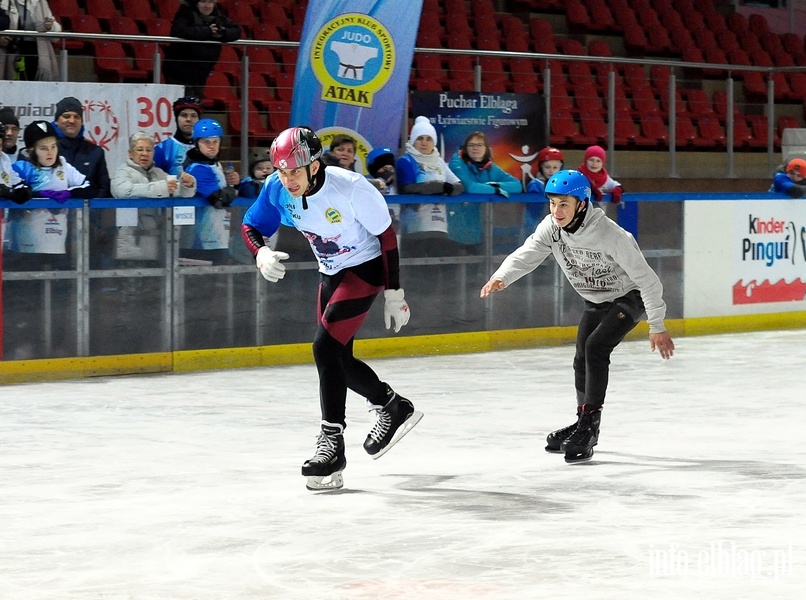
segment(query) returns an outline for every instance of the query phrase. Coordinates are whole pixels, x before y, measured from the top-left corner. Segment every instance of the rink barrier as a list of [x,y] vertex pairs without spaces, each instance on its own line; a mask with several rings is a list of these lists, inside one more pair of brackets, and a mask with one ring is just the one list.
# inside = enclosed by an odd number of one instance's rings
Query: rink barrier
[[[131,354],[113,354],[59,358],[42,358],[0,361],[0,384],[144,373],[178,372],[312,363],[311,344],[305,340],[299,343],[257,344],[247,347],[230,347],[199,350],[170,350]],[[546,326],[537,328],[495,329],[459,333],[449,332],[409,336],[378,335],[377,327],[371,339],[356,340],[356,350],[361,356],[369,358],[402,357],[413,355],[469,353],[573,343],[576,327],[558,327]],[[775,329],[793,329],[806,328],[806,312],[793,312],[681,319],[673,311],[666,323],[674,336],[700,335]],[[684,193],[625,194],[627,209],[618,209],[618,219],[635,223],[630,212],[643,202],[675,203],[689,200],[757,200],[761,197],[772,200],[783,199],[780,194],[718,194]],[[89,201],[71,200],[63,205],[47,200],[33,200],[24,208],[47,208],[51,205],[75,209],[100,208],[141,206],[168,207],[189,205],[207,206],[199,201],[94,199]],[[528,201],[529,195],[506,201],[484,195],[463,195],[457,198],[463,201],[496,204]],[[253,266],[184,268],[185,272],[196,271],[242,270],[253,271]],[[683,251],[672,248],[644,250],[647,257],[672,255]],[[646,324],[642,324],[629,336],[633,338],[647,337]],[[444,262],[443,258],[431,259],[406,259],[405,263]],[[397,199],[402,203],[421,201],[421,197],[402,196]],[[457,264],[481,258],[456,257],[449,259]],[[0,208],[22,208],[5,201],[0,201]],[[86,277],[87,271],[80,270],[71,277]],[[236,205],[249,205],[244,200],[237,200]]]
[[[234,348],[93,357],[12,361],[0,363],[0,384],[9,384],[86,378],[102,376],[207,371],[224,369],[268,367],[298,364],[309,364],[313,362],[311,343],[256,347]],[[533,348],[574,344],[577,328],[570,326],[433,335],[411,336],[355,340],[355,354],[362,358],[398,358],[410,356],[449,355]],[[665,320],[666,328],[677,341],[678,351],[682,351],[680,337],[714,335],[756,331],[806,329],[806,311],[802,312]],[[648,340],[648,324],[642,321],[625,339],[637,341]]]

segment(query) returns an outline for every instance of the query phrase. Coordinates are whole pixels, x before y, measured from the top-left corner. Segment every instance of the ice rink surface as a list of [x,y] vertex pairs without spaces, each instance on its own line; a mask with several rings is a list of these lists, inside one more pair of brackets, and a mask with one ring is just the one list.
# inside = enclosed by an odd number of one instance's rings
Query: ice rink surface
[[675,358],[663,362],[646,341],[624,342],[614,354],[600,440],[593,462],[574,466],[543,450],[546,433],[573,421],[575,407],[570,346],[479,354],[370,361],[379,374],[426,414],[418,426],[382,459],[372,461],[360,447],[373,422],[360,397],[348,397],[347,461],[343,491],[315,494],[305,489],[299,465],[313,453],[319,415],[315,366],[311,365],[19,385],[0,387],[0,600],[19,600],[485,599],[693,600],[802,599],[806,596],[806,330],[678,338]]

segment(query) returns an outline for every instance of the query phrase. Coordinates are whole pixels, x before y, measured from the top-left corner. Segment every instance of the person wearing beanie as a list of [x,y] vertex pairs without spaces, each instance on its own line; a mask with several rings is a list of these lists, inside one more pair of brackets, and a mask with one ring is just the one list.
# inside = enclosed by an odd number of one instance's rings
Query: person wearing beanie
[[[111,188],[105,153],[103,148],[84,138],[83,103],[75,97],[65,97],[56,104],[53,125],[57,134],[60,153],[66,161],[86,177],[90,185],[75,192],[86,198],[111,198]],[[96,210],[90,212],[90,263],[92,268],[103,268],[107,263],[112,251],[112,241],[114,234],[114,210]]]
[[806,159],[803,157],[795,157],[789,159],[786,163],[778,168],[773,178],[772,184],[768,191],[782,193],[786,194],[793,198],[801,198],[806,196]]
[[9,107],[3,107],[0,111],[0,125],[2,128],[3,137],[2,142],[2,150],[9,158],[13,163],[17,158],[18,150],[17,146],[19,137],[20,129],[19,121],[15,114],[13,109]]
[[[398,195],[395,166],[396,160],[396,153],[390,147],[380,147],[372,149],[367,156],[367,179],[385,196],[393,196]],[[388,204],[389,212],[392,222],[392,226],[398,238],[398,245],[401,245],[399,236],[401,227],[400,220],[401,204]]]
[[99,146],[84,138],[83,109],[82,101],[74,97],[65,97],[57,103],[52,124],[57,134],[60,153],[66,161],[80,171],[87,178],[89,185],[85,191],[87,198],[107,198],[111,197],[110,186],[110,180],[107,167],[105,151]]
[[[462,145],[454,154],[449,164],[450,168],[462,182],[466,193],[495,195],[507,198],[512,194],[520,194],[523,190],[519,180],[505,171],[493,162],[491,149],[486,134],[480,131],[474,131],[467,136]],[[458,244],[461,254],[470,255],[480,254],[483,236],[482,215],[482,203],[448,203],[448,238]]]
[[578,168],[590,181],[594,200],[600,203],[603,199],[603,194],[612,194],[612,204],[618,204],[621,202],[623,190],[621,184],[610,176],[604,166],[606,158],[606,154],[605,150],[598,146],[590,146],[586,150],[582,164]]
[[[29,159],[16,161],[12,167],[22,181],[31,188],[34,197],[50,199],[62,203],[72,196],[83,197],[82,191],[88,186],[87,178],[60,155],[56,130],[51,123],[39,119],[26,126],[23,137]],[[11,251],[25,255],[58,255],[64,257],[66,253],[68,210],[56,208],[21,211],[13,211],[10,216],[11,234]],[[59,260],[57,269],[68,267],[66,260]],[[26,260],[33,266],[38,261],[38,257]],[[43,268],[36,265],[36,270]]]
[[[185,40],[212,41],[223,43],[237,41],[241,35],[241,27],[226,16],[215,0],[186,0],[179,8],[172,22],[171,35]],[[183,42],[176,42],[168,45],[165,54],[164,71],[166,83],[184,85],[186,94],[201,97],[209,75],[220,58],[221,44],[198,44]]]
[[194,147],[193,140],[193,127],[205,113],[199,97],[186,96],[177,99],[173,104],[173,110],[177,127],[173,136],[165,139],[158,143],[155,147],[154,161],[155,165],[167,173],[178,177],[182,172],[187,151]]
[[[444,161],[436,147],[437,135],[434,127],[427,116],[418,116],[413,124],[406,147],[406,153],[398,159],[396,165],[398,189],[403,194],[413,194],[447,196],[456,196],[464,191],[463,184]],[[401,221],[404,231],[403,246],[402,250],[406,256],[436,256],[448,254],[454,249],[447,236],[447,206],[443,203],[404,204],[401,213]]]

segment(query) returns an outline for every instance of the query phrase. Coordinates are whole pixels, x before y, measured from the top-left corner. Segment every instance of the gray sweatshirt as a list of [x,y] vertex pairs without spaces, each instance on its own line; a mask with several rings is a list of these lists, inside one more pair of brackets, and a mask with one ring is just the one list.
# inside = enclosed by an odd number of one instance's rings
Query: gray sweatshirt
[[659,278],[647,263],[637,243],[632,235],[606,216],[600,208],[589,205],[582,224],[575,233],[569,233],[557,227],[550,214],[541,221],[533,234],[527,238],[523,245],[507,257],[491,277],[501,279],[506,287],[539,266],[550,254],[554,256],[571,285],[584,299],[594,303],[611,302],[633,290],[638,290],[643,300],[651,333],[665,332],[664,320],[666,307],[662,297],[663,289]]

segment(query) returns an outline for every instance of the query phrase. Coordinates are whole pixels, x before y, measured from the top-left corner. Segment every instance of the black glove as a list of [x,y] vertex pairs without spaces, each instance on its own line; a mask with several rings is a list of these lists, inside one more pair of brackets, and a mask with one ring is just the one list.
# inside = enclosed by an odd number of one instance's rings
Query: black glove
[[443,182],[443,193],[446,195],[452,195],[452,194],[454,187],[453,185],[447,182]]
[[211,205],[218,209],[222,209],[231,205],[237,195],[235,188],[226,187],[215,191],[206,198]]
[[13,190],[4,184],[0,184],[0,198],[11,199],[13,198]]
[[18,204],[22,204],[29,200],[32,196],[32,191],[30,187],[26,185],[19,185],[11,190],[11,194],[10,198],[14,203]]

